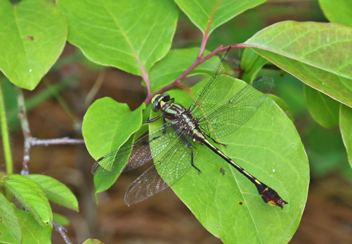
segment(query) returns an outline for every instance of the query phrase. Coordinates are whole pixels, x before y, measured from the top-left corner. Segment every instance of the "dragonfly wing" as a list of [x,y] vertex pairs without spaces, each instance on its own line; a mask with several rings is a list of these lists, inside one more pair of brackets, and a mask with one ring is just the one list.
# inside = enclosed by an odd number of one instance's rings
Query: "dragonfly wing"
[[[183,140],[181,139],[182,135],[178,136],[178,140],[177,140],[167,147],[166,153],[152,166],[134,181],[128,188],[125,194],[125,203],[128,205],[134,204],[142,201],[162,191],[170,186],[179,180],[190,169],[191,165],[191,150]],[[194,161],[197,155],[197,149],[193,146]],[[176,135],[178,134],[174,132]]]
[[230,99],[225,104],[220,107],[215,109],[205,118],[203,117],[201,120],[201,126],[205,131],[209,132],[209,130],[214,132],[218,138],[225,136],[233,132],[245,124],[255,113],[264,102],[267,98],[267,96],[255,88],[258,88],[265,92],[269,92],[273,85],[273,79],[267,76],[263,76],[255,80],[250,84],[247,85],[243,88]]
[[133,148],[127,163],[123,171],[127,172],[136,168],[152,160],[152,156],[150,151],[149,142],[149,135],[145,135],[147,136],[144,136],[138,140],[133,144]]
[[[155,163],[155,168],[156,166],[157,171],[164,181],[170,185],[174,184],[188,172],[192,165],[192,151],[193,153],[193,162],[195,162],[198,152],[192,141],[185,138],[185,136],[181,134],[180,139],[176,141],[171,145],[169,147],[170,149],[166,151],[162,158]],[[184,141],[187,140],[188,145]],[[191,145],[191,147],[187,146]]]
[[231,87],[233,83],[233,78],[228,75],[230,69],[226,61],[226,59],[229,49],[222,57],[220,62],[213,75],[209,79],[208,81],[195,96],[189,108],[191,110],[194,117],[200,117],[205,115],[205,113],[209,111],[223,99],[229,91],[229,87]]
[[99,159],[94,164],[91,171],[93,175],[100,175],[104,176],[105,175],[109,175],[120,174],[125,166],[124,162],[127,162],[133,148],[133,145],[131,145],[110,153]]
[[133,144],[119,149],[106,155],[95,162],[92,168],[92,173],[95,175],[110,175],[119,174],[123,171],[129,171],[134,169],[152,160],[153,158],[150,149],[150,140],[154,138],[158,138],[153,140],[154,146],[154,151],[153,155],[156,156],[163,151],[164,147],[176,139],[174,135],[172,138],[163,135],[165,130],[166,133],[174,131],[170,123],[166,123],[165,126],[161,126],[149,134],[144,136],[140,138]]
[[162,177],[158,174],[154,164],[140,176],[130,185],[126,191],[124,199],[125,203],[129,206],[136,203],[140,202],[164,190],[170,186],[161,178]]

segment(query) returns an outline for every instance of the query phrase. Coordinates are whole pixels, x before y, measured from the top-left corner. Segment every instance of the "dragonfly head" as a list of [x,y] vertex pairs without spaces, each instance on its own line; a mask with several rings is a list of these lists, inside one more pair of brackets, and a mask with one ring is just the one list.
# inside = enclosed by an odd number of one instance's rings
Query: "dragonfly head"
[[166,102],[170,101],[170,95],[166,93],[162,94],[159,94],[153,97],[152,102],[152,110],[155,112],[159,111],[164,104]]

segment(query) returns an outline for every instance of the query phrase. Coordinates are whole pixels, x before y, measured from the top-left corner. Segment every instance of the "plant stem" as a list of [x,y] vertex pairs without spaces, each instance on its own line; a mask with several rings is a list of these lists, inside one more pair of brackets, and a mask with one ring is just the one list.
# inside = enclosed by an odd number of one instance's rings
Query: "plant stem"
[[71,139],[67,137],[62,138],[50,139],[45,139],[43,140],[31,137],[30,144],[32,146],[37,146],[41,145],[46,146],[53,145],[68,144],[72,145],[73,144],[83,144],[85,143],[83,139]]
[[221,45],[214,50],[209,54],[207,56],[201,57],[197,57],[197,58],[191,66],[186,70],[174,81],[161,89],[154,94],[149,94],[145,100],[144,103],[146,104],[150,103],[151,100],[155,94],[161,94],[167,91],[173,87],[177,86],[178,83],[185,77],[196,67],[207,60],[215,55],[220,52],[225,51],[231,46],[231,49],[254,47],[256,46],[254,46],[249,44],[243,43],[239,44],[235,44],[228,46],[223,47],[222,45]]
[[5,157],[6,166],[7,174],[12,174],[13,172],[13,163],[10,146],[9,134],[6,115],[5,104],[4,94],[2,88],[2,83],[3,79],[1,79],[0,82],[0,120],[2,137],[4,153]]
[[29,153],[31,145],[30,144],[31,135],[28,120],[27,120],[25,104],[23,93],[20,87],[15,87],[18,106],[18,116],[20,120],[23,134],[24,136],[24,147],[23,166],[21,171],[21,175],[28,175],[29,173],[29,161],[30,157]]

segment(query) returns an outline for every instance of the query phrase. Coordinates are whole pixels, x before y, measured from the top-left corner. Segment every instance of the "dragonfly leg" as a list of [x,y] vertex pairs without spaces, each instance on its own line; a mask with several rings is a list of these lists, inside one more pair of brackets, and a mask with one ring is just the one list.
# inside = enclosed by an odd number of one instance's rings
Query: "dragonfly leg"
[[199,172],[197,173],[201,173],[200,169],[199,168],[195,166],[193,159],[194,159],[193,156],[194,155],[193,152],[193,148],[191,144],[190,145],[188,141],[187,140],[187,145],[188,143],[191,150],[191,163],[192,167],[193,167]]
[[194,162],[194,158],[193,147],[190,142],[186,139],[184,135],[180,134],[176,129],[176,134],[177,132],[180,136],[180,137],[186,144],[190,149],[191,151],[191,163],[192,167],[194,167],[200,174],[201,172],[201,170],[197,167],[195,166]]
[[[152,142],[152,141],[161,137],[165,135],[166,133],[166,121],[164,116],[163,121],[163,133],[159,136],[157,136],[151,139],[148,143]],[[152,121],[150,120],[146,121],[149,123],[149,121]],[[153,118],[152,120],[154,121]]]
[[162,115],[164,114],[160,114],[160,115],[154,118],[151,119],[150,120],[148,116],[147,123],[155,122],[153,121],[155,121],[164,116]]

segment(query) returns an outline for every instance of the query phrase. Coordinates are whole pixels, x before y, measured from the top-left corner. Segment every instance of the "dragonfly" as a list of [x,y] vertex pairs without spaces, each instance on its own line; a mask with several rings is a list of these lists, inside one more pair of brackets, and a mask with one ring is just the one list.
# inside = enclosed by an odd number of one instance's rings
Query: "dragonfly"
[[252,182],[265,203],[283,208],[288,202],[282,199],[276,191],[259,180],[249,173],[210,142],[227,147],[217,140],[232,133],[244,125],[267,99],[267,93],[271,90],[274,81],[271,77],[261,76],[245,86],[234,95],[228,93],[234,81],[232,77],[228,75],[228,67],[226,63],[227,54],[231,46],[221,58],[220,62],[213,74],[210,78],[195,96],[187,109],[179,104],[175,103],[175,98],[171,98],[167,93],[155,95],[152,101],[152,111],[161,113],[157,116],[146,121],[151,124],[162,118],[163,125],[143,136],[130,145],[125,146],[102,157],[96,161],[92,168],[92,173],[99,176],[119,174],[124,166],[123,172],[132,170],[150,161],[154,164],[135,180],[126,191],[124,200],[127,205],[138,203],[162,191],[175,183],[181,178],[192,168],[201,173],[196,162],[199,145],[207,147]]

